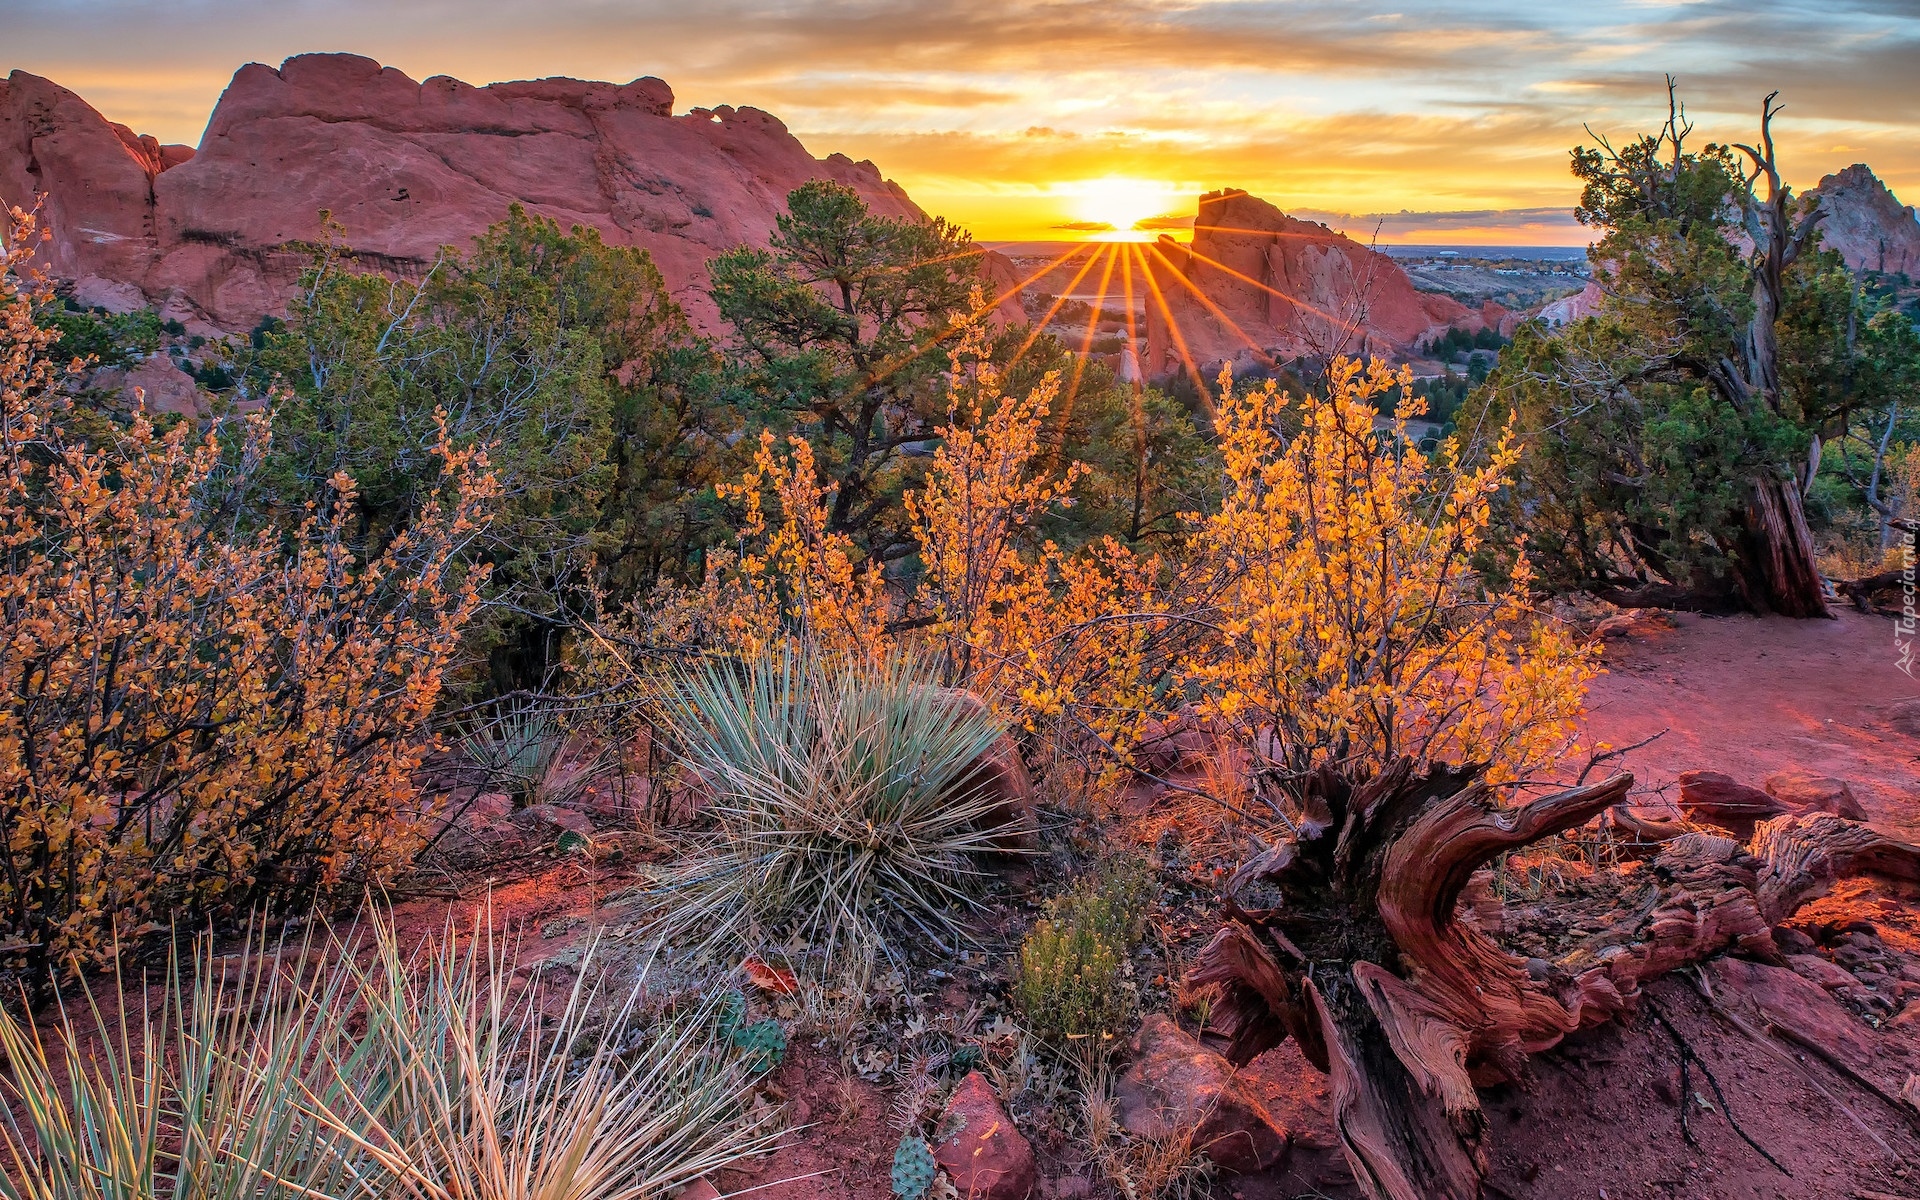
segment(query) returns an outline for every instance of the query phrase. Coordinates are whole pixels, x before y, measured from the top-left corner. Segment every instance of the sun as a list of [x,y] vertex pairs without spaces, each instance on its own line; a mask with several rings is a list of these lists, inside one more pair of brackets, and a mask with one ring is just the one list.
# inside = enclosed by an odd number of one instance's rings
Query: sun
[[1065,189],[1071,196],[1074,215],[1083,223],[1108,227],[1089,231],[1096,240],[1130,241],[1152,240],[1155,233],[1135,228],[1140,221],[1164,214],[1179,202],[1180,194],[1168,184],[1135,178],[1113,176],[1076,182]]

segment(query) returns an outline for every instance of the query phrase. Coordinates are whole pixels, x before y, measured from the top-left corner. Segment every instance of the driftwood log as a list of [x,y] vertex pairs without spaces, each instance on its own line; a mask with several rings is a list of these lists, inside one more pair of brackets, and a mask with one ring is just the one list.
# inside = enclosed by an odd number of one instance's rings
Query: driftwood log
[[1633,781],[1625,774],[1505,809],[1474,768],[1416,767],[1403,759],[1372,778],[1355,781],[1325,770],[1305,781],[1298,832],[1244,865],[1228,883],[1223,926],[1193,964],[1191,983],[1216,989],[1211,1027],[1229,1059],[1241,1065],[1289,1036],[1331,1080],[1336,1130],[1356,1177],[1370,1195],[1388,1200],[1468,1200],[1480,1196],[1489,1161],[1487,1127],[1475,1086],[1523,1076],[1527,1056],[1629,1008],[1643,982],[1728,949],[1777,961],[1772,928],[1842,878],[1863,873],[1920,885],[1920,850],[1832,815],[1782,816],[1759,827],[1749,850],[1730,838],[1694,832],[1664,840],[1655,859],[1632,868],[1618,923],[1552,962],[1510,955],[1474,922],[1457,920],[1456,904],[1473,873],[1500,855],[1581,825],[1623,801]]

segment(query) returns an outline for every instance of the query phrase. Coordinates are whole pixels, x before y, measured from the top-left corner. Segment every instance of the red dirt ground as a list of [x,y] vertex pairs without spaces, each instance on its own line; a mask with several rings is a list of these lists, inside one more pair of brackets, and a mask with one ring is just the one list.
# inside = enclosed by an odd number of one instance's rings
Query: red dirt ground
[[[1920,684],[1900,671],[1892,621],[1847,610],[1832,621],[1676,614],[1677,628],[1606,644],[1604,674],[1590,692],[1587,741],[1626,746],[1667,729],[1657,741],[1625,756],[1638,788],[1677,798],[1676,775],[1690,769],[1716,770],[1758,788],[1772,774],[1794,767],[1848,781],[1874,823],[1908,841],[1920,840]],[[1656,796],[1641,795],[1636,802],[1656,803]]]

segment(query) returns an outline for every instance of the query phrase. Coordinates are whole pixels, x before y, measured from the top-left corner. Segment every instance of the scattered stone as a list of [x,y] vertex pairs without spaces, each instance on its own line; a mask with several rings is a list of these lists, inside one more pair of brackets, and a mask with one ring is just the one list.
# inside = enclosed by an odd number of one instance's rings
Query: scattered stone
[[678,1194],[677,1200],[721,1200],[722,1194],[713,1183],[703,1178],[695,1181]]
[[1757,823],[1790,811],[1789,807],[1766,792],[1737,782],[1725,774],[1711,771],[1687,771],[1678,775],[1681,788],[1679,807],[1692,820],[1717,825],[1732,832],[1741,840],[1750,839]]
[[529,806],[513,816],[514,823],[526,828],[542,831],[555,836],[565,833],[572,833],[590,840],[594,833],[593,823],[583,812],[551,804]]
[[1867,814],[1845,781],[1798,770],[1793,770],[1772,775],[1766,782],[1765,791],[1795,812],[1827,812],[1852,820],[1866,821]]
[[1008,1116],[987,1081],[977,1072],[970,1072],[957,1087],[941,1119],[934,1148],[934,1159],[947,1173],[960,1195],[978,1200],[1026,1200],[1036,1188],[1037,1174],[1031,1146]]
[[1659,609],[1632,608],[1602,620],[1594,629],[1594,636],[1604,640],[1639,640],[1677,628],[1678,624],[1671,614]]
[[1785,925],[1773,928],[1773,936],[1776,944],[1786,955],[1810,954],[1815,950],[1816,944],[1812,938],[1797,928]]
[[1193,1145],[1226,1170],[1245,1174],[1265,1170],[1282,1160],[1288,1151],[1289,1135],[1276,1124],[1255,1092],[1223,1057],[1201,1045],[1164,1013],[1147,1016],[1133,1042],[1133,1063],[1115,1086],[1119,1123],[1135,1137],[1164,1138],[1193,1128]]

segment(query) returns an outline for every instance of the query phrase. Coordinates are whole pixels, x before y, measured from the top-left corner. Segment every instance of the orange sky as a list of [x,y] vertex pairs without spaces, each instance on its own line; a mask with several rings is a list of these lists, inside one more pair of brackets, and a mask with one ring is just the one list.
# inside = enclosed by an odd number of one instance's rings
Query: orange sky
[[1568,211],[1576,195],[1565,162],[1585,123],[1616,136],[1650,127],[1663,100],[1661,74],[1677,73],[1703,138],[1750,138],[1761,94],[1778,87],[1789,107],[1778,125],[1785,164],[1802,187],[1851,162],[1866,161],[1909,201],[1920,198],[1920,16],[1908,0],[1839,0],[1818,4],[1602,0],[1578,6],[1507,2],[1366,8],[1343,0],[701,0],[380,0],[273,5],[214,0],[169,5],[113,0],[31,5],[0,0],[7,10],[0,69],[24,68],[75,89],[110,117],[170,141],[196,142],[214,101],[237,65],[315,50],[354,50],[419,77],[448,73],[476,83],[560,74],[621,80],[652,73],[673,84],[680,107],[751,104],[779,114],[815,151],[873,159],[928,209],[959,221],[987,240],[1095,237],[1084,225],[1140,212],[1192,213],[1192,195],[1223,186],[1245,187],[1292,212],[1390,242],[1585,244]]

